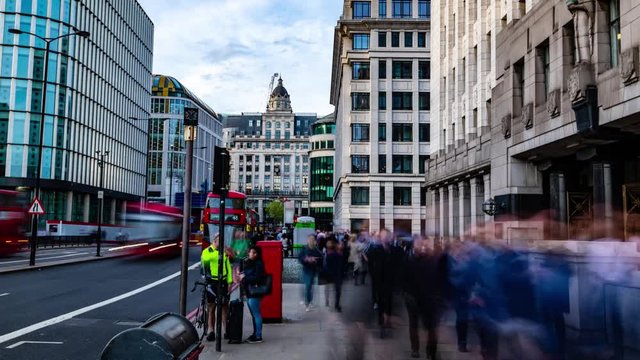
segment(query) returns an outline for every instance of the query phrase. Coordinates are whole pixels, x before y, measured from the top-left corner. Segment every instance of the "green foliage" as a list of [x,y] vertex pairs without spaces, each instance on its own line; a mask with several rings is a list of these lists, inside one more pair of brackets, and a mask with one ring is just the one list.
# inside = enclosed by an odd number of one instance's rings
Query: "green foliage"
[[280,201],[271,201],[266,207],[265,210],[267,214],[269,217],[274,219],[277,223],[281,223],[283,221],[284,217],[284,204]]

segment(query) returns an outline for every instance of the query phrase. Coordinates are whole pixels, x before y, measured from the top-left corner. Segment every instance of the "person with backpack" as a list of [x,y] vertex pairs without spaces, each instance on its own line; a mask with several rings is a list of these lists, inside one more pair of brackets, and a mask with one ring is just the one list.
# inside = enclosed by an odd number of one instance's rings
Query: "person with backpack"
[[[243,286],[246,289],[253,286],[259,286],[263,284],[265,277],[265,269],[260,248],[256,246],[250,246],[248,253],[248,257],[244,260],[243,267],[243,271],[239,276]],[[254,295],[249,291],[245,290],[248,308],[252,317],[253,333],[246,341],[248,343],[259,343],[263,342],[262,335],[262,319],[260,309],[261,300],[263,295]]]

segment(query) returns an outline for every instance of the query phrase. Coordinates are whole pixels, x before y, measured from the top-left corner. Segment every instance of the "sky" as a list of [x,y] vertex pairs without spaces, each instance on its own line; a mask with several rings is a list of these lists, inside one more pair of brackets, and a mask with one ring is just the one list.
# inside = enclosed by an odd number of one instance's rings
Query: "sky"
[[285,87],[291,96],[293,112],[317,113],[320,117],[333,112],[333,106],[329,102],[334,29],[342,11],[343,0],[137,0],[154,23],[154,50],[153,73],[173,76],[218,113],[264,112],[267,104],[271,78],[274,73],[281,74]]

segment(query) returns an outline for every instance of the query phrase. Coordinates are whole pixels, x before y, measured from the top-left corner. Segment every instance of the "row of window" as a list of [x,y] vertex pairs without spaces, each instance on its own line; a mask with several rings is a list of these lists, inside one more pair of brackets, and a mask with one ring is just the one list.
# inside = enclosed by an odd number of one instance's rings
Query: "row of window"
[[[413,155],[392,155],[392,169],[391,173],[398,174],[413,174]],[[351,155],[351,172],[358,174],[367,174],[371,173],[370,166],[370,155]],[[378,154],[378,173],[382,174],[387,173],[387,163],[386,154]],[[429,158],[429,155],[419,155],[419,167],[418,171],[420,174],[424,174],[426,169],[426,162]]]
[[259,143],[255,143],[249,142],[245,143],[241,142],[237,142],[234,147],[237,149],[296,149],[309,149],[309,144],[307,143],[300,144],[282,143],[276,142],[272,144],[271,142]]
[[[392,141],[399,142],[413,142],[413,124],[409,123],[403,123],[401,124],[392,124]],[[351,129],[352,136],[351,139],[352,142],[370,142],[370,124],[352,124]],[[420,142],[430,142],[430,124],[419,124],[418,131],[419,135],[418,137]],[[380,123],[378,126],[378,141],[382,142],[387,141],[387,123]]]
[[[412,205],[412,187],[395,186],[393,189],[393,206],[408,206]],[[351,205],[370,205],[370,187],[351,187]],[[385,196],[385,186],[380,186],[380,205],[386,205]]]
[[[394,18],[412,18],[412,0],[392,0],[391,5],[392,14],[390,15]],[[352,19],[362,19],[371,18],[371,1],[352,1]],[[431,0],[418,0],[418,18],[426,19],[431,17]],[[388,0],[378,0],[378,18],[385,18],[388,16],[387,9]]]
[[[392,110],[413,110],[413,92],[392,92]],[[367,111],[371,110],[370,105],[370,93],[366,92],[351,92],[352,104],[352,111]],[[419,92],[418,97],[418,110],[425,111],[430,111],[430,92]],[[378,92],[378,110],[387,110],[387,96],[386,92]]]
[[[357,33],[353,35],[353,50],[368,50],[370,47],[370,34],[366,33]],[[414,47],[414,32],[404,31],[406,32],[402,32],[403,46],[405,48],[410,48]],[[417,42],[416,46],[419,48],[427,48],[427,32],[417,32]],[[391,48],[399,48],[401,43],[401,32],[397,32],[390,32],[391,40]],[[378,31],[378,47],[382,48],[387,47],[387,32],[383,31]]]
[[334,149],[334,142],[333,140],[330,140],[326,141],[320,141],[312,142],[312,150],[330,149]]
[[[392,79],[413,79],[413,62],[404,60],[394,60],[392,63]],[[370,62],[362,61],[356,61],[351,63],[352,67],[352,80],[370,80]],[[426,80],[430,79],[430,61],[418,61],[418,79],[422,80]],[[378,63],[378,79],[387,79],[387,60],[380,60]]]

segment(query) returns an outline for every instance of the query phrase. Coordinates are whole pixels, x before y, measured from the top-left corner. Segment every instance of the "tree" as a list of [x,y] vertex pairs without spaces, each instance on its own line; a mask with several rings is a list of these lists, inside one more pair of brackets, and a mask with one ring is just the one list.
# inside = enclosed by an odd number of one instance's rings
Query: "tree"
[[265,209],[268,216],[273,219],[278,223],[282,223],[282,222],[284,218],[284,206],[282,202],[278,200],[270,202]]

